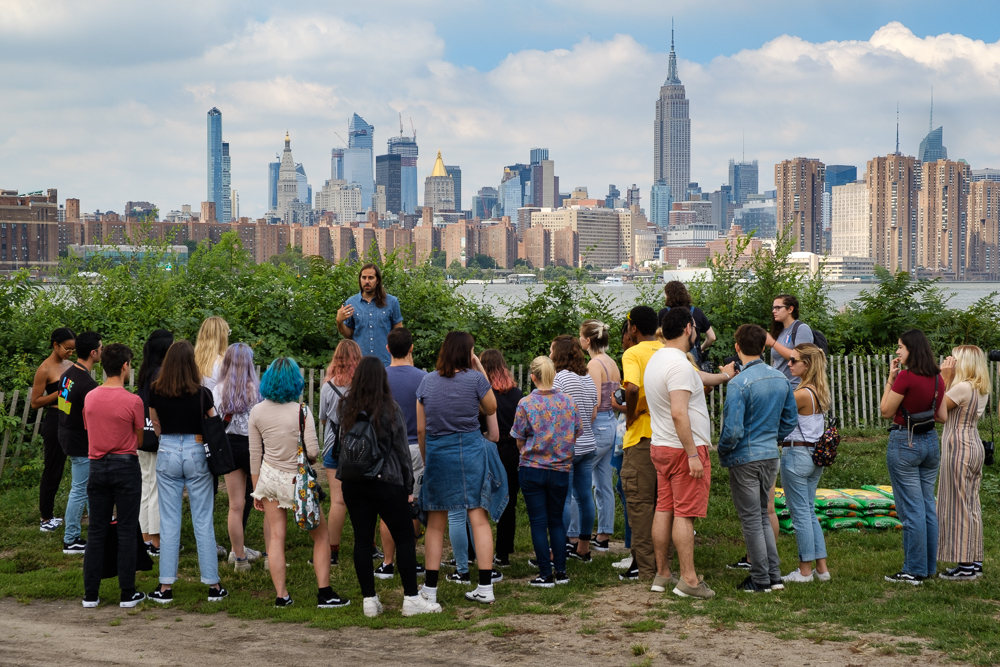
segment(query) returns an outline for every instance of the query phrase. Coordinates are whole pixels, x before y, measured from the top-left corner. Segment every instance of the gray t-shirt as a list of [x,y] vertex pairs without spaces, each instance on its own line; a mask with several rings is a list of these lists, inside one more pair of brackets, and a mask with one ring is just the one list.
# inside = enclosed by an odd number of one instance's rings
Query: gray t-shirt
[[[799,325],[795,335],[794,344],[792,340],[792,331],[796,324],[794,321],[791,325],[783,329],[776,342],[788,348],[792,348],[796,345],[807,343],[814,343],[814,338],[813,333],[809,326],[803,323]],[[772,366],[777,370],[783,373],[790,382],[793,387],[797,387],[800,381],[800,379],[792,375],[789,368],[788,360],[772,348],[771,354],[772,358]]]
[[492,389],[487,378],[480,372],[471,369],[457,372],[452,378],[443,377],[437,372],[430,372],[422,379],[415,396],[424,406],[426,418],[426,434],[432,436],[438,436],[479,431],[479,408],[481,399]]

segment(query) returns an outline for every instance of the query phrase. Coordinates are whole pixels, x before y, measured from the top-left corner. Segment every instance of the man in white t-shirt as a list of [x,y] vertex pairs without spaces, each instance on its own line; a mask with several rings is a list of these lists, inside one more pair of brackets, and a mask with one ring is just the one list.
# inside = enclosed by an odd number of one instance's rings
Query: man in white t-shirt
[[[657,475],[657,500],[653,526],[653,537],[657,568],[657,574],[651,590],[662,593],[668,584],[676,584],[672,592],[683,597],[711,598],[715,594],[697,575],[693,561],[694,519],[707,516],[711,467],[709,453],[711,442],[711,425],[702,378],[686,356],[696,341],[697,331],[690,311],[674,307],[665,313],[660,323],[665,346],[652,356],[646,367],[643,380],[652,427],[651,456]],[[681,578],[675,579],[670,572],[669,557],[671,538],[679,556]],[[733,369],[727,367],[723,372],[727,379],[733,375]]]

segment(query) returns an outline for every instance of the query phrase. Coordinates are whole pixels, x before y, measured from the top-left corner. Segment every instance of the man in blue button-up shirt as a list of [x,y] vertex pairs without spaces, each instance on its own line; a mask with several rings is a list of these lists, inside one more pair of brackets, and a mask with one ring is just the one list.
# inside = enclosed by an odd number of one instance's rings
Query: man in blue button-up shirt
[[362,267],[359,276],[359,293],[347,299],[337,313],[336,319],[339,332],[346,338],[352,339],[359,345],[364,356],[377,356],[387,367],[392,361],[386,347],[388,334],[394,328],[403,326],[399,302],[395,296],[387,294],[383,286],[381,273],[376,265],[369,263]]
[[767,336],[766,331],[757,325],[747,324],[738,328],[735,335],[735,349],[744,365],[742,371],[730,381],[727,389],[718,450],[721,465],[728,469],[732,500],[739,516],[750,562],[750,575],[738,588],[750,593],[769,591],[773,585],[782,585],[774,532],[771,528],[768,513],[768,501],[771,496],[779,466],[779,444],[798,424],[797,408],[792,387],[781,372],[765,364],[760,358]]

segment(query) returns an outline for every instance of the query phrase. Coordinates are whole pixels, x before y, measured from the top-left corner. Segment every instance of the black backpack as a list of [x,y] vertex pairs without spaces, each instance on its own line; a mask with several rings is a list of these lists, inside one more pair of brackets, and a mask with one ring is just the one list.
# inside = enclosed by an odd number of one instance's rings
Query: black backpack
[[369,481],[379,478],[384,462],[384,454],[379,444],[375,429],[368,416],[365,412],[361,412],[350,429],[345,432],[341,428],[340,439],[340,453],[336,475],[337,479],[344,481]]
[[[814,340],[813,343],[823,351],[825,356],[829,357],[829,349],[828,342],[824,334],[817,329],[811,328]],[[791,347],[795,347],[796,334],[803,322],[796,320],[792,327],[791,336]]]

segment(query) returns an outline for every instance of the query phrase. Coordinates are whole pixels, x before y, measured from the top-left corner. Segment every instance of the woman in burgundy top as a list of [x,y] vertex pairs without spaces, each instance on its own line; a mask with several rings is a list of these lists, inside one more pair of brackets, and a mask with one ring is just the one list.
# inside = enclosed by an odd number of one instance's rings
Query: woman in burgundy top
[[929,342],[923,332],[913,329],[900,335],[896,356],[891,362],[888,378],[880,404],[881,416],[893,419],[887,450],[887,463],[898,515],[903,524],[904,563],[901,571],[884,579],[890,582],[902,582],[918,586],[925,578],[935,575],[938,544],[938,525],[936,509],[935,487],[940,461],[939,440],[933,423],[946,421],[939,411],[946,389]]

